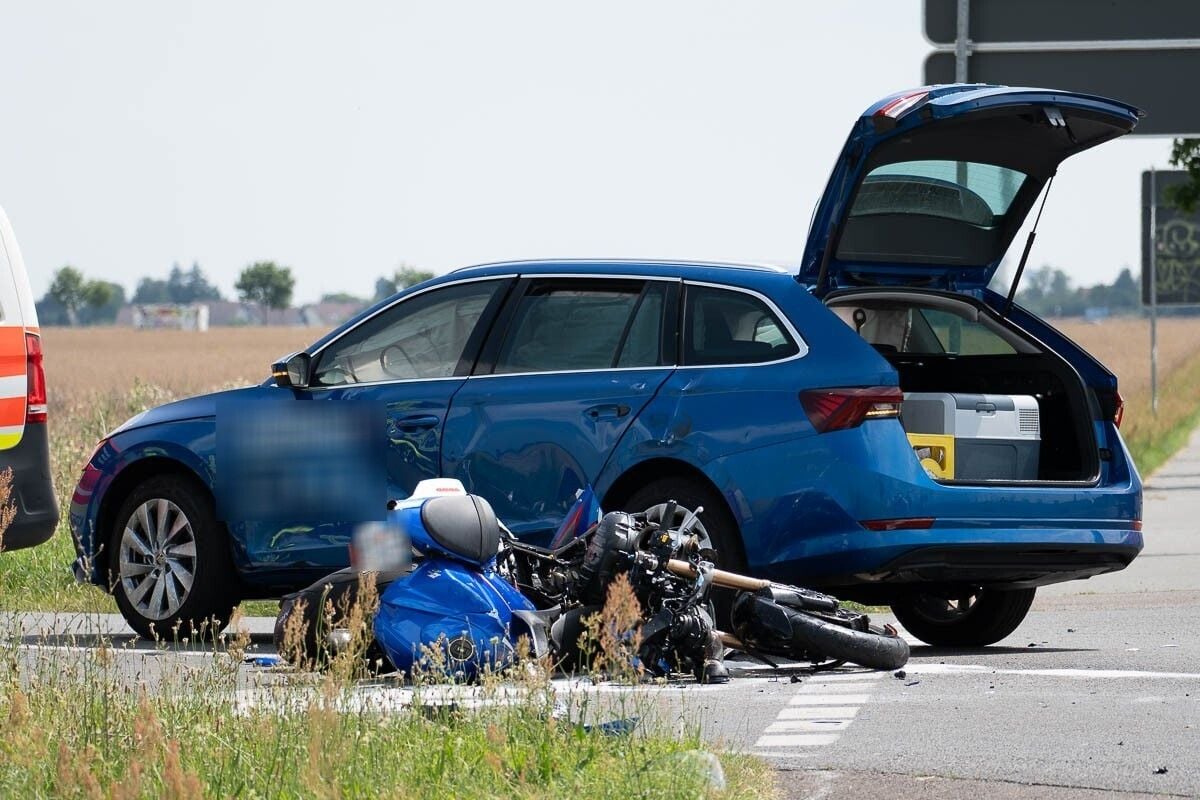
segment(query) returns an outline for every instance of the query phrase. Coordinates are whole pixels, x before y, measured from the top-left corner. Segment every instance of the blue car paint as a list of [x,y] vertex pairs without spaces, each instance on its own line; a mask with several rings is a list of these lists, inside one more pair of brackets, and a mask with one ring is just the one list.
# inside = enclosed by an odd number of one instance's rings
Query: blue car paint
[[[727,285],[768,296],[792,322],[809,349],[804,356],[775,364],[664,368],[623,373],[472,377],[450,381],[438,397],[449,405],[438,441],[423,440],[415,447],[429,457],[440,451],[439,470],[418,470],[416,475],[446,474],[489,499],[520,534],[536,540],[550,534],[574,491],[591,482],[602,498],[626,472],[642,464],[679,462],[703,473],[720,491],[739,526],[752,569],[788,581],[808,575],[866,573],[915,548],[950,543],[1059,545],[1080,548],[1117,544],[1140,550],[1141,483],[1112,422],[1096,418],[1097,441],[1112,452],[1095,485],[1028,487],[942,485],[931,481],[918,464],[897,421],[869,421],[854,429],[816,435],[799,402],[800,390],[835,386],[897,385],[897,373],[884,358],[825,309],[794,276],[772,269],[685,262],[552,261],[493,264],[461,270],[411,288],[369,309],[315,343],[313,350],[382,309],[429,288],[469,278],[549,274],[624,276]],[[212,486],[214,399],[271,393],[284,402],[382,390],[374,386],[322,391],[282,389],[268,381],[259,386],[190,399],[151,410],[121,426],[88,464],[71,508],[71,523],[88,579],[104,586],[94,531],[104,495],[122,469],[142,458],[170,458]],[[298,524],[269,530],[241,523],[229,525],[236,568],[251,592],[297,588],[346,564],[347,529]],[[1012,318],[1069,361],[1094,390],[1116,387],[1111,373],[1036,318],[1014,308]],[[861,521],[908,516],[937,517],[928,530],[869,531]],[[803,274],[815,271],[813,242],[838,208],[831,191],[817,211]],[[616,419],[588,420],[580,413],[593,406],[628,404],[630,412]],[[967,106],[1012,100],[999,92],[968,87],[978,95]],[[1054,92],[1054,102],[1093,103],[1094,99]],[[870,137],[861,130],[880,101],[855,128],[859,149]],[[998,298],[976,286],[964,291],[995,305]],[[840,158],[830,187],[850,163]],[[398,494],[412,489],[392,475]],[[524,409],[518,413],[503,406],[509,401]]]
[[[854,125],[835,165],[813,217],[799,274],[807,284],[817,283],[827,244],[847,210],[862,174],[870,151],[889,141],[911,135],[925,125],[977,113],[991,113],[1019,107],[1050,107],[1084,111],[1110,119],[1114,125],[1129,130],[1136,124],[1140,112],[1132,106],[1098,96],[1054,90],[975,84],[953,84],[917,88],[896,93],[870,105]],[[999,265],[1002,255],[984,268],[904,263],[865,265],[879,283],[910,284],[914,279],[932,281],[929,286],[970,290],[987,286]],[[895,127],[882,129],[876,125],[875,115],[893,101],[924,92],[928,96],[897,120]],[[832,286],[839,286],[838,276],[842,271],[863,269],[864,265],[842,263],[832,256],[827,265]]]

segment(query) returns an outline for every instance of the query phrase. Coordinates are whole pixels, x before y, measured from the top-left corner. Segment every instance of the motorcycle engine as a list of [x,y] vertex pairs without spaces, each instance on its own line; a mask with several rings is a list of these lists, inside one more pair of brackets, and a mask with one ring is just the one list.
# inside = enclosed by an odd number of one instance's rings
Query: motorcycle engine
[[622,567],[621,555],[635,552],[640,526],[631,514],[623,512],[610,512],[604,516],[592,534],[578,570],[577,596],[585,604],[604,604],[608,585]]

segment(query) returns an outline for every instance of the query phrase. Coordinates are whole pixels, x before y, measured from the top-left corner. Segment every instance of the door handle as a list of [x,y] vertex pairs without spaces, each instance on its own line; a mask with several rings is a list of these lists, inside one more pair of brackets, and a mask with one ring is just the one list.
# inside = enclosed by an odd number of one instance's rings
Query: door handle
[[421,415],[415,416],[405,417],[393,420],[391,424],[396,431],[411,432],[428,429],[437,426],[440,422],[440,417],[433,415]]
[[583,413],[592,420],[611,419],[619,419],[628,415],[631,410],[629,406],[622,404],[601,404],[589,408]]

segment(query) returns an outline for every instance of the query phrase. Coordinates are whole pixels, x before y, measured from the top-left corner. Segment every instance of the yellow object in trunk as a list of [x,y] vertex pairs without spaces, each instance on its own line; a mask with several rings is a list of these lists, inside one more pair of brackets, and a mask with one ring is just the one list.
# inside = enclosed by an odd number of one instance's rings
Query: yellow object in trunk
[[955,444],[954,437],[950,435],[908,433],[907,436],[922,465],[933,478],[940,480],[950,480],[954,478],[954,456]]

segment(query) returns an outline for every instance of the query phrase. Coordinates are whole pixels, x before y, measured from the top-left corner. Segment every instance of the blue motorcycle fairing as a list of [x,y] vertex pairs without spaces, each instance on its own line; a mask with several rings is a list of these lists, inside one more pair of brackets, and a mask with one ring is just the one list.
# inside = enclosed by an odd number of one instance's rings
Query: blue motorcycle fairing
[[506,666],[512,654],[514,611],[534,611],[534,606],[489,566],[482,569],[440,558],[423,561],[409,575],[390,584],[383,594],[374,624],[375,636],[396,668],[410,673],[425,660],[424,648],[440,648],[450,669],[471,678],[482,668]]

